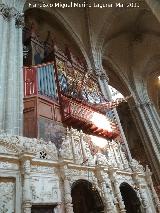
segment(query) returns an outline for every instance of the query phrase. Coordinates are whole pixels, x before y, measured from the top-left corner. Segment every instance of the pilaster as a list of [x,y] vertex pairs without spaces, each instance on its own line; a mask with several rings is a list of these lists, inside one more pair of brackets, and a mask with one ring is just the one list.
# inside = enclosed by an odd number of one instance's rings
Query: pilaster
[[144,212],[149,213],[153,213],[150,203],[146,188],[146,185],[142,185],[139,177],[137,172],[134,172],[133,175],[133,179],[136,185],[138,190],[137,191],[138,195],[139,193],[140,202],[141,200],[141,205],[143,209]]
[[32,200],[31,193],[30,177],[31,165],[31,157],[32,156],[28,155],[25,154],[21,156],[22,173],[23,181],[23,210],[24,213],[31,213]]
[[107,179],[108,175],[103,171],[103,167],[97,166],[96,171],[99,182],[101,186],[103,198],[106,212],[109,213],[116,213],[117,211],[114,204],[114,199],[110,192],[112,191],[112,188],[109,187],[111,187],[108,183],[109,180],[110,182],[109,177],[107,181]]
[[144,143],[144,147],[149,160],[151,163],[152,169],[156,175],[155,174],[158,183],[160,179],[160,169],[159,171],[160,163],[160,129],[159,125],[160,121],[159,117],[152,102],[146,97],[134,97],[135,101],[135,105],[132,104],[134,103],[129,103],[131,110],[132,113],[135,118],[138,127],[142,137],[142,142]]
[[116,197],[118,202],[120,211],[121,213],[125,213],[126,211],[122,196],[120,190],[118,180],[116,178],[116,171],[112,168],[110,168],[109,171],[110,178],[113,184],[114,188],[115,197]]
[[151,176],[152,174],[148,166],[146,166],[146,172],[145,173],[146,181],[150,190],[151,190],[154,203],[157,209],[157,212],[160,213],[160,201],[154,188],[153,183]]
[[63,173],[62,177],[63,175],[64,189],[64,200],[66,213],[74,213],[73,211],[73,207],[71,193],[71,188],[69,178],[66,173],[67,171],[67,167],[65,164],[62,168]]

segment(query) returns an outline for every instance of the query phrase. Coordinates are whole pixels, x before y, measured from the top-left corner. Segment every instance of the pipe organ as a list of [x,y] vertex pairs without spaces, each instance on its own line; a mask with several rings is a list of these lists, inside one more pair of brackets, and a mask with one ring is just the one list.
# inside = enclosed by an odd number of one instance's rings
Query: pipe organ
[[[59,135],[63,136],[66,127],[72,127],[81,130],[87,134],[98,136],[111,140],[117,138],[119,131],[117,124],[114,119],[114,116],[111,109],[113,104],[108,102],[103,96],[101,92],[97,81],[91,72],[87,70],[86,65],[76,59],[67,47],[65,52],[55,47],[47,59],[46,54],[44,61],[47,63],[36,64],[40,60],[30,62],[32,65],[24,67],[24,135],[28,137],[44,138],[46,140],[51,140]],[[34,48],[36,43],[38,46],[38,41],[31,37],[31,47]],[[35,60],[36,56],[27,56]],[[43,48],[42,43],[39,43],[39,48]],[[108,107],[105,111],[103,105]],[[35,50],[30,52],[34,54]]]

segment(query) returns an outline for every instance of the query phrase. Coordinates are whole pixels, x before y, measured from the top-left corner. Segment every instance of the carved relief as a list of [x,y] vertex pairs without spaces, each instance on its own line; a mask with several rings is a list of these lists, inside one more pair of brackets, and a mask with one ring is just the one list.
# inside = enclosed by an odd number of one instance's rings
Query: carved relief
[[56,169],[52,167],[48,167],[44,166],[34,165],[35,166],[31,166],[31,172],[35,172],[46,173],[50,173],[55,174],[56,170],[55,172]]
[[[72,204],[67,190],[64,192],[63,185],[59,183],[58,177],[61,176],[63,180],[68,180],[68,186],[69,190],[72,183],[80,179],[83,179],[93,183],[95,187],[105,199],[108,206],[114,207],[115,203],[118,207],[117,201],[123,208],[123,203],[120,196],[119,185],[123,182],[128,182],[131,186],[135,185],[140,186],[142,190],[139,193],[144,206],[148,206],[147,202],[151,202],[147,195],[146,184],[143,168],[134,158],[129,166],[133,169],[128,172],[121,167],[117,167],[118,163],[124,164],[123,163],[129,164],[123,152],[120,152],[119,148],[114,141],[110,142],[106,149],[107,153],[103,154],[100,151],[93,155],[92,155],[87,141],[87,137],[83,137],[77,130],[71,132],[68,132],[66,138],[64,138],[60,151],[61,158],[58,157],[57,149],[53,143],[40,140],[16,136],[0,135],[0,152],[5,154],[6,158],[10,155],[18,157],[20,154],[23,169],[21,172],[25,187],[23,187],[23,202],[28,201],[27,205],[31,205],[30,201],[36,204],[40,203],[44,204],[48,203],[49,204],[57,202],[60,203],[61,201],[60,193],[66,196],[65,205],[68,212],[72,210]],[[11,185],[15,185],[13,183],[9,183],[4,182],[3,185],[0,181],[0,191],[2,195],[0,201],[0,212],[7,212],[14,213],[14,202],[8,194],[4,195],[8,190],[10,195],[15,193],[11,191]],[[18,165],[9,162],[9,160],[0,161],[0,169],[8,170],[18,169]],[[57,163],[59,159],[68,160],[72,160],[73,158],[77,158],[76,165],[73,161],[68,164],[67,161],[63,161],[64,165]],[[61,170],[54,166],[54,164],[46,165],[50,159],[55,161],[56,165],[62,165]],[[132,176],[136,176],[137,182],[132,180]],[[8,208],[12,208],[13,207],[12,211],[6,209]],[[97,175],[100,170],[101,175]],[[84,156],[87,158],[85,163]],[[115,188],[117,190],[114,195]],[[3,190],[4,186],[7,189]]]
[[49,203],[60,202],[59,187],[59,182],[52,178],[38,177],[38,176],[36,177],[32,177],[31,192],[32,190],[32,201],[35,203]]
[[116,176],[116,180],[117,180],[119,185],[124,182],[128,183],[130,185],[134,185],[134,183],[131,176],[129,175],[128,175],[120,174],[122,175],[118,174]]
[[11,182],[0,182],[0,198],[1,196],[0,203],[0,212],[5,213],[5,212],[7,213],[11,213],[15,212],[15,199],[14,201],[15,197],[15,183]]
[[3,148],[1,149],[1,153],[6,153],[6,149],[7,149],[11,150],[12,154],[14,152],[18,154],[21,154],[27,152],[37,156],[35,157],[38,158],[44,159],[42,156],[42,155],[44,156],[46,152],[46,156],[45,159],[58,160],[58,155],[56,147],[53,143],[49,142],[46,142],[41,139],[40,140],[36,139],[27,138],[18,136],[2,135],[0,135],[0,141],[1,147],[5,147],[3,150]]
[[104,157],[106,156],[99,152],[95,155],[96,157],[96,164],[99,165],[104,165],[108,166],[109,164],[109,162],[108,162],[106,157]]
[[11,154],[16,153],[14,151],[9,149],[6,147],[2,145],[0,145],[0,153],[8,154],[11,153],[9,154],[13,153]]
[[71,140],[69,136],[67,134],[66,138],[63,138],[63,140],[60,150],[60,154],[63,159],[66,159],[73,160],[73,156],[71,144]]
[[132,159],[132,162],[131,160],[130,165],[133,171],[135,171],[139,172],[144,173],[144,169],[142,165],[140,165],[138,161],[134,159]]

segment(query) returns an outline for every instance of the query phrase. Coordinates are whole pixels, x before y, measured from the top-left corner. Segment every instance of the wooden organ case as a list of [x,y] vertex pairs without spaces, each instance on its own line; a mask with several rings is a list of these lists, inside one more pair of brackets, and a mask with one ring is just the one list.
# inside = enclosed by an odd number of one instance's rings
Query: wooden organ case
[[[62,137],[65,133],[65,129],[67,126],[83,130],[85,133],[100,136],[109,139],[117,138],[118,132],[117,126],[113,120],[106,117],[106,112],[97,109],[97,106],[106,101],[100,91],[100,89],[96,80],[93,76],[79,60],[72,55],[72,54],[67,47],[65,53],[57,48],[50,52],[48,60],[45,58],[41,61],[46,63],[37,64],[40,60],[32,62],[33,66],[28,66],[24,67],[24,136],[36,138],[42,138],[47,141],[49,140],[57,141],[57,147],[60,143]],[[31,39],[31,43],[35,41],[36,45],[38,41]],[[103,122],[106,125],[98,125]],[[95,120],[100,119],[98,124]],[[47,61],[52,59],[51,63]],[[32,59],[30,55],[28,59]]]

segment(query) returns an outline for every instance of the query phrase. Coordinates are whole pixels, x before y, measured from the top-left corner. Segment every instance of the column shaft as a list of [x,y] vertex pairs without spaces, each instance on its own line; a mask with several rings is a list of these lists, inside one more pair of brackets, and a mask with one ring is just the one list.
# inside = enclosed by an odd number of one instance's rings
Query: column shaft
[[65,198],[65,205],[66,213],[75,213],[73,211],[73,207],[71,193],[71,189],[69,181],[65,176],[64,182],[64,186]]
[[0,130],[10,134],[21,135],[22,133],[22,126],[23,104],[23,78],[22,71],[23,61],[22,38],[22,28],[18,28],[23,23],[19,21],[19,17],[24,17],[21,13],[25,0],[19,0],[13,1],[5,0],[6,4],[0,4],[1,13],[0,14],[0,40],[2,41],[0,44],[0,103]]
[[[101,70],[97,71],[97,72],[99,84],[101,88],[102,94],[103,92],[104,97],[110,101],[112,100],[112,98],[111,93],[109,89],[108,82],[104,73]],[[131,161],[132,159],[130,151],[128,145],[124,132],[122,128],[120,120],[117,112],[116,109],[113,109],[115,117],[116,117],[116,120],[120,130],[121,134],[122,137],[126,148],[129,160]]]

